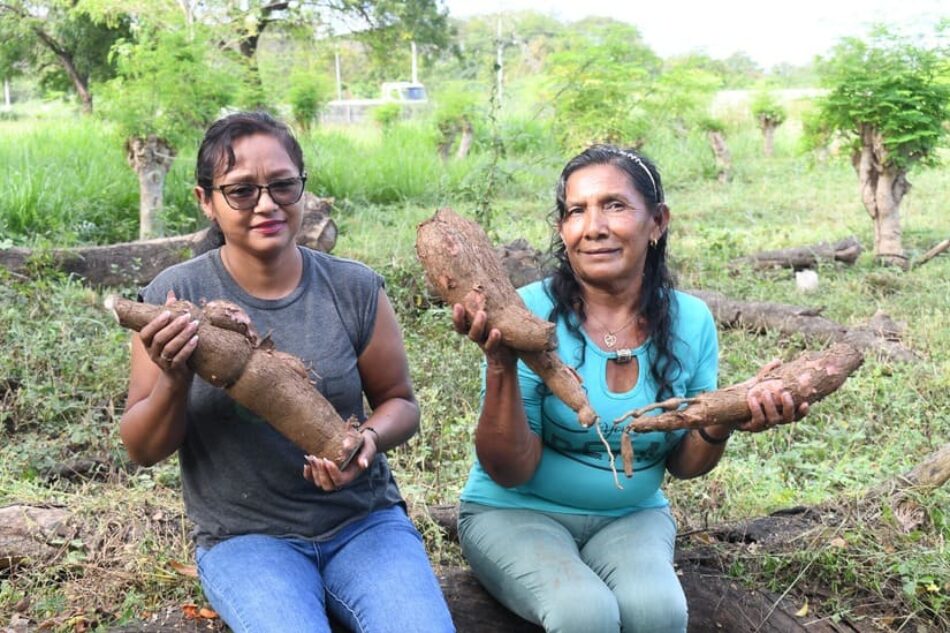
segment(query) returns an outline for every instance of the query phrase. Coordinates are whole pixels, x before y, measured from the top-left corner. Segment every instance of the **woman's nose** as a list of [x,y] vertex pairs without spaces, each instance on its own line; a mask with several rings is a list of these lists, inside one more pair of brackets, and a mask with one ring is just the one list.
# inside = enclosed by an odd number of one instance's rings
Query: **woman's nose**
[[591,207],[584,215],[584,232],[587,237],[596,237],[605,234],[607,230],[607,217],[599,207]]

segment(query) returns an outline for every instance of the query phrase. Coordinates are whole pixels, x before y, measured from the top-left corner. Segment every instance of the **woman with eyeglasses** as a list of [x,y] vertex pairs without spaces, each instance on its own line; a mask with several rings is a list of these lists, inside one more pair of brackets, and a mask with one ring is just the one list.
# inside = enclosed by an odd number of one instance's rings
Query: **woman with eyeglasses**
[[[657,167],[635,150],[600,144],[589,148],[567,162],[557,183],[555,229],[552,251],[557,267],[552,276],[518,291],[531,312],[556,324],[559,357],[578,372],[612,454],[606,451],[596,428],[582,428],[575,412],[553,395],[501,340],[500,331],[487,328],[484,311],[467,320],[463,306],[453,306],[454,328],[480,344],[485,356],[482,408],[475,434],[476,460],[462,494],[458,529],[463,553],[486,589],[511,610],[551,632],[681,632],[687,629],[687,604],[673,565],[676,526],[660,487],[667,472],[678,479],[701,476],[716,467],[733,429],[719,425],[706,430],[642,433],[634,436],[634,476],[617,489],[613,472],[621,471],[620,430],[611,422],[628,411],[673,397],[691,396],[716,389],[718,368],[717,334],[711,313],[701,300],[675,290],[666,259],[669,213]],[[748,402],[754,418],[741,428],[758,432],[804,415],[807,405],[795,411],[790,394],[773,380],[751,389]]]
[[[301,147],[285,125],[262,113],[236,113],[210,126],[198,151],[195,194],[202,211],[224,237],[221,247],[164,271],[141,292],[141,300],[158,304],[178,297],[195,303],[223,299],[240,305],[261,333],[269,334],[276,348],[302,358],[315,385],[345,419],[354,416],[362,422],[363,447],[342,472],[332,461],[310,457],[258,417],[191,372],[185,363],[196,347],[196,323],[164,313],[133,336],[129,393],[119,432],[133,461],[148,467],[178,452],[187,515],[193,521],[199,579],[210,603],[234,632],[279,633],[330,631],[328,614],[354,631],[405,633],[454,631],[441,590],[428,561],[420,535],[410,521],[383,452],[404,443],[418,431],[420,414],[412,389],[401,334],[381,277],[365,265],[297,246],[295,239],[300,227],[306,177]],[[373,411],[367,418],[363,406],[364,394]]]

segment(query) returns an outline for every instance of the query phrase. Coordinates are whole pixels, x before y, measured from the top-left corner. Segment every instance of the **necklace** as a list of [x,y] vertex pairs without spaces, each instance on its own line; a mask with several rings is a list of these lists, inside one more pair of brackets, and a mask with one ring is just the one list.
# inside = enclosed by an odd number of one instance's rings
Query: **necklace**
[[624,330],[631,325],[638,316],[636,313],[626,322],[620,327],[612,331],[607,328],[604,324],[591,314],[588,313],[587,316],[594,321],[597,325],[603,329],[605,333],[602,339],[606,346],[611,349],[616,345],[618,339],[616,335]]

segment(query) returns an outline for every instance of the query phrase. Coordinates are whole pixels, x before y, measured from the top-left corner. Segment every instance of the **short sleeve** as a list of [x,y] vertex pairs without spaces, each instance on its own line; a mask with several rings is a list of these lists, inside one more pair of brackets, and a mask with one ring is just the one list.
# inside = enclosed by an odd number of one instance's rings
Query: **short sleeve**
[[687,397],[718,389],[718,335],[712,314],[704,303],[700,303],[701,308],[695,318],[701,321],[698,336],[698,345],[696,349],[696,364],[686,391]]

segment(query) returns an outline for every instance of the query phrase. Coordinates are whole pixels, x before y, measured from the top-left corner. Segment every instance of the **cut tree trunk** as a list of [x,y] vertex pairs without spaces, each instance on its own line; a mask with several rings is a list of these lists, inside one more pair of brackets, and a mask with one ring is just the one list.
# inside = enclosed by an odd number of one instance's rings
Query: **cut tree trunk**
[[731,265],[750,265],[756,269],[783,268],[791,268],[797,271],[806,268],[816,268],[820,262],[842,262],[849,265],[854,264],[863,250],[856,237],[850,236],[834,243],[824,242],[807,246],[760,252],[734,260]]
[[825,343],[830,341],[846,343],[866,354],[872,354],[890,362],[911,362],[919,360],[916,353],[901,343],[900,336],[903,327],[881,312],[876,313],[867,324],[850,328],[820,316],[821,308],[815,309],[769,302],[747,302],[730,299],[718,292],[695,290],[684,290],[703,300],[710,308],[718,324],[725,328],[742,328],[757,332],[775,331],[789,335],[797,334],[812,342]]
[[897,266],[906,270],[908,266],[907,258],[903,249],[899,209],[903,197],[910,189],[905,170],[897,168],[890,163],[882,134],[871,126],[863,126],[861,133],[862,146],[852,156],[852,162],[859,179],[862,201],[874,224],[874,253],[876,258],[883,263]]
[[466,158],[470,150],[474,140],[474,131],[471,123],[467,118],[462,120],[461,129],[461,137],[455,158],[459,160]]
[[772,157],[774,153],[774,136],[777,126],[770,118],[760,118],[760,125],[763,135],[763,153],[765,157]]
[[197,324],[198,343],[188,361],[188,366],[209,383],[226,391],[233,399],[265,420],[307,454],[332,460],[343,470],[362,444],[362,436],[356,429],[355,418],[344,422],[330,403],[314,387],[304,363],[292,355],[274,350],[268,339],[260,339],[254,331],[249,318],[237,305],[224,301],[211,301],[201,309],[185,300],[163,305],[140,303],[111,296],[106,299],[105,306],[123,327],[138,331],[166,309],[176,317],[187,313]]
[[163,204],[163,193],[164,181],[175,159],[176,151],[168,142],[153,134],[146,137],[134,137],[127,140],[126,145],[127,161],[138,176],[140,188],[140,222],[139,239],[143,240],[160,234],[158,225]]
[[731,156],[723,134],[717,131],[708,131],[707,136],[714,155],[718,171],[717,176],[717,180],[721,183],[728,182],[731,177]]
[[[101,246],[56,249],[38,254],[45,260],[49,260],[54,269],[79,276],[92,285],[114,286],[145,285],[164,269],[219,246],[209,228],[197,232],[181,236]],[[297,237],[298,244],[326,252],[333,251],[338,230],[330,216],[332,200],[319,198],[308,192],[304,196],[304,210],[301,229]],[[26,248],[0,249],[0,266],[17,276],[30,277],[34,251]]]

